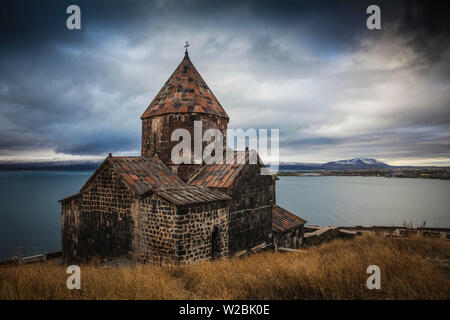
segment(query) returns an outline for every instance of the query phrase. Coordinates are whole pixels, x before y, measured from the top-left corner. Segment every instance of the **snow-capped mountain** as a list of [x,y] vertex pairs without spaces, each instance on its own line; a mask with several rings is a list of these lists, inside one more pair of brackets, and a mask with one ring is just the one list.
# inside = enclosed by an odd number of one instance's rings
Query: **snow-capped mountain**
[[307,166],[319,166],[323,164],[318,163],[314,163],[298,162],[280,162],[279,165],[287,165],[285,166],[295,165],[300,166],[298,165]]
[[381,168],[386,168],[391,167],[387,164],[372,158],[364,157],[355,158],[346,160],[342,160],[331,162],[326,163],[321,166],[326,167],[325,169],[358,169]]
[[[95,170],[102,161],[97,159],[87,160],[61,160],[53,159],[55,160],[38,161],[40,160],[30,161],[23,160],[9,161],[0,161],[0,170]],[[322,163],[280,162],[278,168],[280,170],[333,170],[356,169],[387,168],[392,167],[387,164],[372,158],[364,157],[355,158],[346,160],[341,160],[320,164]]]
[[371,165],[384,164],[384,163],[372,158],[364,157],[357,157],[359,158],[355,158],[347,160],[341,160],[333,162],[329,162],[332,163],[347,165],[357,165],[362,164]]
[[365,157],[352,158],[354,159],[340,160],[331,162],[323,163],[312,163],[290,162],[282,162],[278,165],[280,170],[333,170],[356,169],[388,168],[392,166],[387,164],[373,158]]

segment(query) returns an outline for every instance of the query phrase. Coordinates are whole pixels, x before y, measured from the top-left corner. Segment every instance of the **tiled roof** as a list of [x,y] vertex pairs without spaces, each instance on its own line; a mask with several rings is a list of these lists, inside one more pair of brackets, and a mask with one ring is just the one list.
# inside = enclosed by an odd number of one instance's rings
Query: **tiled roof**
[[294,214],[274,204],[272,214],[272,230],[279,232],[286,232],[296,227],[303,225],[307,222]]
[[142,119],[157,115],[172,113],[189,113],[193,112],[200,113],[204,113],[223,117],[228,119],[228,116],[214,95],[192,63],[187,53],[182,61],[155,97],[147,109],[140,118]]
[[132,157],[108,157],[107,159],[112,162],[113,167],[115,168],[119,176],[138,194],[142,194],[151,189],[174,186],[184,185],[185,183],[174,173],[158,158]]
[[[230,188],[235,180],[243,169],[249,162],[249,156],[250,152],[256,152],[252,150],[253,151],[235,151],[231,152],[226,160],[221,164],[204,165],[204,167],[188,181],[188,184],[193,185],[201,185],[213,188]],[[260,163],[260,159],[258,157],[258,163]],[[233,161],[229,161],[230,157]]]
[[162,188],[153,190],[153,192],[162,198],[167,200],[172,203],[176,205],[181,205],[199,203],[221,201],[226,200],[230,200],[230,197],[220,192],[201,186],[192,186],[184,185],[186,186],[172,187]]
[[152,193],[154,193],[163,198],[176,205],[192,204],[225,200],[231,199],[230,197],[218,191],[206,188],[202,186],[192,186],[188,185],[183,181],[158,158],[134,157],[113,157],[109,156],[102,164],[81,189],[81,191],[85,189],[106,164],[110,163],[118,176],[126,185],[130,187],[131,191],[140,196],[144,197]]
[[[257,164],[261,167],[265,167],[263,163],[256,152],[255,150],[245,151],[233,151],[226,156],[224,163],[220,164],[204,165],[202,169],[193,176],[187,183],[191,185],[201,185],[212,188],[222,188],[226,189],[230,188],[239,176],[242,171],[249,162],[249,158],[255,155],[257,160]],[[270,178],[273,182],[278,179],[273,174]]]

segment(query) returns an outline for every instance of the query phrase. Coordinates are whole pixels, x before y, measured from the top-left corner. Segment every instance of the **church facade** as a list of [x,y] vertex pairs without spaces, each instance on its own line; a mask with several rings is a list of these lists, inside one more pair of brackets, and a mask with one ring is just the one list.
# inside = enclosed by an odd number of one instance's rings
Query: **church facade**
[[[260,175],[260,170],[265,166],[260,159],[254,164],[249,161],[252,151],[231,152],[234,161],[215,164],[174,164],[171,159],[172,148],[179,142],[170,140],[174,129],[185,129],[194,137],[194,121],[202,122],[202,133],[211,128],[218,129],[225,136],[229,119],[228,115],[192,63],[186,51],[184,58],[142,115],[142,148],[140,157],[114,157],[110,154],[76,194],[61,200],[62,208],[62,258],[68,262],[82,262],[97,258],[102,260],[122,257],[145,263],[170,264],[181,264],[217,258],[229,257],[255,251],[270,246],[273,241],[273,225],[272,216],[275,203],[275,177],[268,175]],[[306,221],[286,216],[289,220],[289,228],[300,228]],[[278,225],[285,217],[283,211],[276,210]]]

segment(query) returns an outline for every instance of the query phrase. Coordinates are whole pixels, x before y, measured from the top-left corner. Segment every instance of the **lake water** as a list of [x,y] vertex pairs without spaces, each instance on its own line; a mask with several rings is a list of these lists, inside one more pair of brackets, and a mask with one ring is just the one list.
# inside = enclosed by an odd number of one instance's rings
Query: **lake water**
[[[402,225],[404,221],[412,222],[416,225],[426,220],[428,226],[450,227],[450,181],[411,179],[393,179],[373,177],[280,177],[276,191],[278,204],[307,220],[309,224],[325,225]],[[24,254],[39,251],[49,251],[60,250],[60,204],[56,201],[69,195],[76,193],[93,172],[87,171],[44,171],[40,172],[20,171],[0,172],[0,259],[5,259],[16,254]]]
[[48,251],[60,250],[61,233],[61,205],[57,201],[77,192],[92,173],[84,171],[5,171],[0,173],[0,260],[16,254],[24,254],[41,250]]
[[349,226],[361,225],[365,226],[382,225],[403,225],[403,222],[412,223],[416,227],[426,220],[426,226],[433,227],[450,227],[450,180],[432,180],[403,178],[319,176],[315,177],[307,177],[283,176],[277,182],[276,195],[278,204],[307,220],[309,224],[314,224],[324,226],[332,225]]

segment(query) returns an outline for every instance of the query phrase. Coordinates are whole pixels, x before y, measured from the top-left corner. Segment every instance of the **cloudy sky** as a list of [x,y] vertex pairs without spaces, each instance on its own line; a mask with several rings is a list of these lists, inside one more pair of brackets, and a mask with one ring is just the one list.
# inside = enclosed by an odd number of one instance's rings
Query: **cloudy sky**
[[[194,1],[45,1],[3,0],[0,5],[0,159],[61,159],[102,157],[108,153],[134,155],[140,153],[141,123],[140,116],[183,57],[185,40],[190,41],[190,58],[230,116],[230,128],[280,128],[280,157],[282,161],[321,162],[364,156],[374,157],[395,165],[450,165],[450,31],[447,5],[436,1],[423,2],[406,1]],[[71,31],[66,28],[66,8],[71,4],[80,5],[82,15],[81,30]],[[381,30],[368,30],[366,9],[372,3],[381,7]]]

